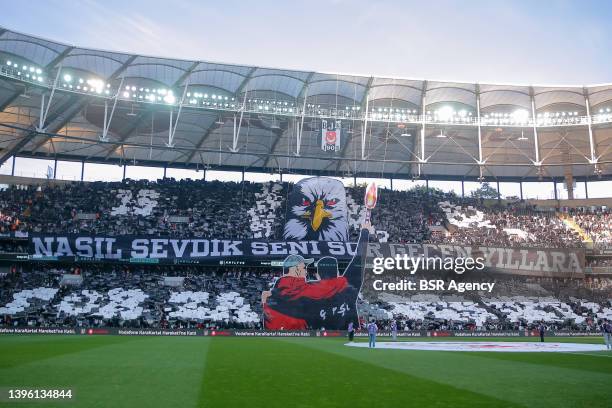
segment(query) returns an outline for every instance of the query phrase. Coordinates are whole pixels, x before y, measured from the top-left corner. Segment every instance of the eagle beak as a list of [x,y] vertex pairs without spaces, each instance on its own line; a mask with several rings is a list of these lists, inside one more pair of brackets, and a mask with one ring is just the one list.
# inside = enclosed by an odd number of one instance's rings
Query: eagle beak
[[324,205],[322,200],[316,200],[314,214],[311,221],[311,225],[314,231],[318,231],[321,226],[322,222],[324,218],[329,218],[333,215],[324,209]]

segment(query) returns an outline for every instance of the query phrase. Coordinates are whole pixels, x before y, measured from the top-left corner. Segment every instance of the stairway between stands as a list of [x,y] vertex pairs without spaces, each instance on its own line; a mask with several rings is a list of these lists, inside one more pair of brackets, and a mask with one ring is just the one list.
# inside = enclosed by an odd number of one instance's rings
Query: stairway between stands
[[591,243],[593,242],[592,238],[588,235],[586,231],[579,226],[573,219],[573,218],[566,214],[562,213],[558,213],[559,218],[570,228],[576,232],[580,237],[583,242]]

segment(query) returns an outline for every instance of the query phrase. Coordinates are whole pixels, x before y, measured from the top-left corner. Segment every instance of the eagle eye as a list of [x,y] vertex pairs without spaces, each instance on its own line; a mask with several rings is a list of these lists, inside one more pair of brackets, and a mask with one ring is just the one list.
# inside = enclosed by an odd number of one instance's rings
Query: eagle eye
[[302,205],[305,206],[309,206],[311,204],[309,200],[305,199],[303,199]]
[[337,204],[337,200],[335,199],[331,199],[333,200],[329,200],[326,202],[326,206],[332,206],[332,207],[336,205]]

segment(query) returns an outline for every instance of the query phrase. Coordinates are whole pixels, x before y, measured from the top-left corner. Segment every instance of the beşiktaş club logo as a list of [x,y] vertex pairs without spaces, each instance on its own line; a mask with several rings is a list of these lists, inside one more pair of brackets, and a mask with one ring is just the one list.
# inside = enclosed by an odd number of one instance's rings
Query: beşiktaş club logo
[[322,119],[322,138],[321,147],[323,151],[331,151],[336,152],[340,150],[341,130],[341,120],[332,120]]

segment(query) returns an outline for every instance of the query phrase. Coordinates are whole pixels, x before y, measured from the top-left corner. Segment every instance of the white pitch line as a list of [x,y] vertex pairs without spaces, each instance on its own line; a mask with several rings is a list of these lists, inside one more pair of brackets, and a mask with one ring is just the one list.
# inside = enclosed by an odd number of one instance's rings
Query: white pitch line
[[612,358],[612,355],[600,354],[578,353],[580,352],[563,352],[566,354],[570,354],[583,355],[601,357],[605,357]]
[[[440,342],[430,341],[424,341],[422,342],[378,342],[376,348],[385,349],[416,350],[430,351],[485,352],[553,352],[582,354],[594,352],[606,352],[605,346],[596,344],[566,343],[509,342],[492,342],[444,341]],[[347,343],[346,346],[366,348],[368,343],[358,342],[360,343]]]

